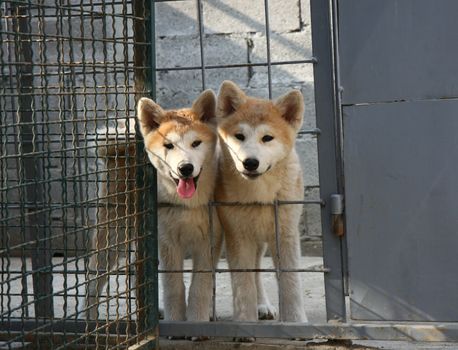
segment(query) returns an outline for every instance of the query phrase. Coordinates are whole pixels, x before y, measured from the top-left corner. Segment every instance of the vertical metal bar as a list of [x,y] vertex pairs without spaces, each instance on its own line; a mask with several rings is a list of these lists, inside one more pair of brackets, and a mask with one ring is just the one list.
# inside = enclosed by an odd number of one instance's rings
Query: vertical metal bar
[[213,206],[210,202],[208,205],[209,215],[209,224],[210,244],[210,248],[212,276],[212,320],[216,322],[216,278],[215,265],[214,244],[215,244],[214,239],[214,229],[213,210]]
[[[333,58],[333,49],[331,19],[331,9],[329,0],[311,0],[312,36],[313,55],[318,60],[314,68],[316,123],[321,132],[318,141],[320,195],[325,201],[329,200],[331,194],[338,193],[338,181],[337,160],[338,146],[336,142],[336,134],[338,130],[336,126],[336,105],[335,74]],[[333,234],[331,226],[331,218],[330,205],[322,207],[321,213],[323,236],[323,257],[325,266],[330,267],[330,272],[325,274],[326,308],[328,320],[334,320],[345,321],[346,316],[343,278],[342,253],[342,242],[340,238]]]
[[276,265],[278,285],[279,305],[279,319],[281,322],[284,318],[283,317],[283,289],[280,282],[282,270],[281,272],[281,258],[280,249],[281,249],[279,237],[279,232],[278,211],[279,209],[278,200],[274,200],[274,223],[275,235],[276,253],[276,257],[277,261]]
[[[86,151],[87,158],[87,152],[86,145],[82,146],[80,138],[79,115],[77,104],[76,76],[80,74],[74,66],[77,55],[74,48],[75,42],[72,35],[73,31],[77,26],[73,27],[73,17],[77,21],[79,16],[77,12],[67,11],[67,16],[69,43],[69,58],[72,65],[70,68],[70,81],[71,85],[70,94],[71,99],[72,131],[73,159],[73,173],[74,177],[73,186],[73,200],[75,204],[79,201],[79,208],[75,208],[73,211],[74,218],[73,223],[76,228],[78,224],[78,211],[80,219],[79,225],[87,228],[88,215],[85,215],[85,208],[84,204],[85,200],[83,187],[88,188],[88,182],[83,180],[84,176],[83,168],[82,164],[84,159],[82,149]],[[75,282],[74,286],[75,290],[75,310],[77,316],[80,309],[78,291],[80,282],[79,265],[79,258],[75,260]],[[79,256],[79,247],[84,245],[84,238],[78,234],[74,234],[73,242],[75,251],[75,256]],[[84,58],[84,39],[81,42],[81,54]],[[67,6],[71,6],[71,0],[67,0]],[[88,139],[85,132],[84,140]],[[81,14],[79,20],[82,21]]]
[[[1,161],[1,175],[0,179],[1,185],[5,190],[0,198],[1,210],[2,217],[6,218],[9,217],[8,199],[9,195],[8,185],[10,180],[8,172],[7,159],[3,159],[8,155],[8,143],[9,137],[8,132],[9,128],[6,126],[8,123],[8,113],[2,113],[0,123],[1,127],[5,126],[5,135],[0,135],[0,140],[2,143],[2,151],[0,155]],[[1,256],[1,262],[2,280],[9,281],[11,277],[11,253],[9,248],[11,243],[10,233],[6,223],[1,223],[0,230],[0,235],[2,247],[6,247],[7,250],[5,254]],[[1,283],[0,294],[2,301],[0,308],[2,315],[0,319],[7,325],[6,330],[8,338],[11,338],[11,316],[9,311],[11,308],[11,288],[10,283]],[[7,62],[11,62],[11,49],[9,44],[4,45],[0,45],[1,61],[1,68],[2,77],[6,76],[8,81],[12,82],[11,73],[12,67],[7,65]],[[1,38],[3,42],[5,36],[5,41],[9,41],[9,34],[3,34],[4,30],[6,33],[10,32],[8,20],[0,21]],[[2,110],[6,110],[8,105],[5,93],[7,89],[6,84],[1,85]],[[7,5],[5,2],[0,10],[5,12],[5,17],[8,13]],[[14,104],[11,102],[10,110],[14,110]],[[5,67],[8,74],[3,75]],[[4,55],[6,55],[6,63],[4,60]],[[3,316],[6,312],[6,316]]]
[[[57,43],[57,59],[58,85],[58,122],[60,134],[59,136],[60,146],[60,165],[61,169],[60,188],[61,192],[60,193],[61,203],[68,203],[68,181],[67,177],[68,173],[67,164],[67,152],[63,151],[67,149],[67,127],[66,123],[67,105],[66,90],[65,67],[66,53],[64,35],[64,23],[63,19],[64,11],[60,2],[57,0],[55,2],[55,12],[56,20],[55,25],[56,35],[58,36]],[[68,209],[65,205],[62,209],[62,228],[64,233],[67,232]],[[67,249],[67,237],[65,234],[63,237],[64,261],[68,257],[65,252]],[[64,295],[64,307],[66,307],[65,301],[67,296],[65,290]],[[67,288],[66,280],[64,277],[64,288]],[[66,313],[64,311],[64,318],[66,317]],[[64,272],[66,268],[64,263]],[[54,340],[50,337],[51,342]],[[66,335],[64,331],[64,337]]]
[[[114,266],[110,266],[111,245],[110,234],[114,234],[117,235],[117,231],[113,232],[111,230],[112,220],[118,220],[118,213],[115,214],[115,218],[111,218],[109,204],[110,206],[112,199],[105,198],[112,192],[108,188],[114,187],[117,193],[115,179],[112,178],[111,169],[106,169],[110,166],[107,158],[103,171],[105,174],[105,185],[107,189],[106,193],[104,193],[104,221],[105,223],[104,238],[103,238],[105,245],[102,249],[104,249],[104,260],[102,263],[102,269],[104,270],[105,278],[105,283],[104,287],[106,295],[105,300],[106,310],[105,321],[108,325],[110,321],[111,288],[110,287],[110,270],[116,267]],[[105,64],[102,72],[103,76],[103,100],[104,108],[102,121],[103,119],[105,130],[105,150],[107,155],[110,154],[108,149],[109,135],[109,120],[108,107],[109,103],[108,74],[107,64],[108,58],[108,50],[107,15],[106,8],[107,2],[104,1],[97,4],[99,6],[99,10],[104,14],[101,18],[102,30],[102,37],[103,41],[102,46],[102,62]],[[109,326],[104,329],[105,333],[105,348],[108,348]]]
[[[339,41],[338,12],[338,4],[337,0],[332,0],[332,17],[333,23],[332,28],[334,48],[335,76],[336,107],[336,114],[337,118],[336,123],[336,136],[337,148],[336,152],[337,164],[337,184],[339,191],[339,193],[344,194],[344,185],[343,154],[343,130],[342,107],[342,88],[340,80]],[[345,235],[342,239],[342,257],[343,277],[345,294],[348,295],[348,259],[347,240]]]
[[[98,237],[101,233],[101,226],[100,221],[103,221],[102,214],[100,192],[101,194],[99,178],[101,173],[98,155],[99,145],[98,133],[95,138],[95,177],[95,192],[97,196],[96,205],[96,211],[95,215],[96,221],[96,225],[93,234],[97,236],[95,240],[95,246],[89,245],[91,248],[89,262],[91,258],[95,259],[95,271],[90,271],[89,278],[88,280],[95,279],[95,291],[89,291],[89,285],[87,285],[86,296],[86,300],[88,300],[89,294],[91,292],[95,294],[96,305],[94,306],[95,310],[96,320],[95,343],[97,347],[99,347],[100,341],[99,305],[101,296],[99,292],[99,286],[100,282],[99,271],[100,270],[99,263],[101,259],[97,255],[99,250],[103,249],[100,245]],[[96,11],[95,2],[91,0],[90,2],[90,22],[89,26],[90,30],[90,42],[91,46],[90,49],[92,62],[97,62],[96,32],[95,27]],[[92,79],[94,95],[93,96],[93,108],[91,112],[93,116],[93,122],[96,129],[98,126],[99,94],[95,87],[98,87],[98,71],[92,67]],[[86,271],[89,271],[94,266],[86,265]],[[87,333],[90,325],[86,322],[86,331]],[[93,257],[94,253],[97,257]]]
[[[122,176],[119,176],[121,171],[127,181],[128,177],[128,170],[127,168],[129,160],[128,155],[128,147],[127,143],[129,140],[126,136],[125,141],[125,152],[118,154],[118,152],[115,153],[115,178],[113,179],[117,193],[120,189],[120,184],[122,180]],[[120,313],[120,272],[115,275],[116,286],[115,291],[116,332],[117,344],[121,342],[119,325]],[[118,272],[120,267],[119,260],[120,240],[119,240],[122,228],[122,224],[127,225],[127,219],[122,219],[116,218],[114,232],[112,232],[116,235],[114,247],[115,251],[115,258],[116,264],[115,268]],[[111,5],[111,34],[113,38],[117,38],[116,19],[115,15],[116,11],[115,2],[112,0]],[[119,108],[118,95],[119,95],[117,82],[118,82],[117,68],[112,74],[114,85],[114,108],[116,112]],[[116,143],[118,143],[120,139],[118,117],[116,114],[115,125],[114,129],[115,133],[114,138]],[[118,64],[117,59],[117,49],[118,43],[114,42],[112,45],[113,49],[113,65],[116,66]],[[114,211],[120,213],[120,206],[124,205],[120,201],[121,196],[116,196]],[[129,270],[128,255],[125,255],[125,263],[121,264],[127,270]],[[124,210],[121,211],[126,218],[128,215],[127,206],[123,206]],[[124,157],[124,163],[120,161],[119,157]],[[125,186],[125,191],[129,190],[129,186]],[[121,166],[125,166],[120,170],[117,169]],[[124,36],[121,40],[125,40]],[[126,193],[125,197],[129,197]]]
[[[130,271],[132,265],[130,249],[131,251],[132,244],[129,239],[130,237],[129,233],[131,228],[132,222],[136,222],[130,216],[125,220],[126,226],[124,230],[124,251],[126,258],[127,266],[125,270],[125,275],[124,279],[126,286],[126,291],[125,295],[126,301],[127,320],[126,335],[126,340],[128,340],[130,332],[131,334],[130,326],[132,315],[132,303],[133,289],[131,285]],[[128,67],[129,63],[129,46],[127,45],[128,35],[128,23],[132,23],[127,21],[127,4],[126,0],[122,0],[122,4],[123,28],[122,32],[123,42],[123,64]],[[130,125],[131,121],[129,113],[130,109],[129,78],[129,74],[127,71],[124,75],[124,105],[126,113],[126,120],[125,139],[131,141],[130,131],[131,129]],[[136,169],[125,170],[127,174],[125,182],[125,188],[131,190],[132,185],[130,182],[132,175],[136,173]],[[130,209],[125,211],[131,214],[133,211],[132,199],[134,195],[126,195],[124,206]],[[131,159],[135,159],[135,152],[129,152],[130,147],[126,147],[126,162]]]
[[[49,153],[43,155],[46,160],[46,166],[43,160],[43,166],[45,167],[44,176],[48,180],[46,184],[46,193],[44,197],[47,201],[42,206],[46,205],[49,211],[46,217],[46,225],[51,228],[52,220],[50,213],[50,209],[52,201],[52,197],[51,190],[52,184],[50,180],[52,178],[51,173],[51,140],[49,122],[49,114],[47,109],[48,105],[48,88],[49,84],[46,67],[40,67],[40,76],[46,94],[45,98],[41,98],[42,120],[46,126],[42,129],[45,134],[43,136],[43,150],[47,150]],[[47,38],[45,32],[45,12],[47,11],[40,7],[38,12],[39,20],[39,31],[43,36],[43,40],[40,42],[39,49],[40,54],[39,59],[40,62],[47,62],[46,47],[47,49]]]
[[197,0],[198,21],[199,31],[200,56],[201,58],[201,72],[202,86],[202,90],[206,89],[205,68],[205,60],[203,42],[204,29],[203,26],[203,14],[202,16],[203,10],[202,2],[201,0]]
[[272,99],[272,86],[271,65],[271,56],[270,35],[270,30],[269,9],[269,5],[268,0],[264,0],[265,19],[265,23],[266,29],[265,28],[266,36],[266,56],[267,60],[268,78],[268,89],[269,99]]
[[[21,279],[22,288],[21,292],[22,296],[22,303],[26,303],[28,298],[27,295],[27,279],[26,274],[27,270],[26,255],[26,248],[27,247],[23,246],[20,253],[21,257],[21,272],[23,275]],[[26,230],[26,219],[23,215],[20,220],[21,230],[21,241],[25,243],[28,240],[30,240],[30,235],[31,234],[27,235]],[[20,201],[27,200],[27,196],[24,197],[24,192],[22,187],[20,193],[21,191]],[[23,315],[27,315],[29,307],[23,307],[22,310]],[[24,173],[21,170],[20,175],[21,179],[24,177]],[[17,137],[15,134],[14,138],[17,143]],[[17,164],[20,162],[16,162],[16,166]],[[23,319],[20,320],[23,322]],[[21,168],[22,170],[22,165]]]
[[[17,17],[15,26],[18,34],[18,45],[19,61],[26,63],[18,66],[19,92],[18,121],[23,123],[20,127],[20,139],[21,155],[24,166],[24,182],[29,183],[26,187],[26,194],[27,202],[33,205],[32,211],[39,210],[44,201],[44,191],[42,183],[37,182],[43,179],[41,162],[40,158],[28,155],[38,149],[34,127],[33,74],[32,48],[30,35],[31,31],[29,20],[30,14],[25,6],[16,6],[16,13]],[[39,268],[41,272],[33,273],[33,279],[34,291],[36,299],[35,306],[35,317],[53,318],[52,279],[51,264],[52,266],[51,241],[46,236],[45,219],[46,213],[41,214],[29,216],[30,238],[34,237],[37,243],[32,256],[32,267],[36,272]]]
[[[69,44],[69,60],[72,65],[69,71],[70,76],[68,80],[69,90],[70,109],[72,124],[72,143],[73,153],[72,166],[74,178],[73,179],[73,202],[78,204],[78,197],[80,202],[79,206],[72,209],[73,219],[73,226],[78,228],[78,211],[80,215],[80,225],[83,225],[84,219],[84,206],[81,204],[84,202],[83,191],[82,155],[80,145],[78,112],[76,94],[77,94],[76,85],[76,69],[73,65],[75,61],[74,41],[72,36],[73,30],[73,18],[78,15],[67,9],[67,17]],[[78,313],[78,303],[79,267],[78,265],[79,259],[75,259],[75,268],[76,272],[74,285],[69,288],[75,289],[75,312]],[[69,275],[67,271],[68,251],[64,250],[64,280],[67,285]],[[82,243],[77,234],[74,234],[73,241],[74,255],[78,256],[77,248]],[[65,292],[64,299],[65,307],[64,312],[67,319],[67,309],[69,294]],[[71,6],[71,1],[67,0],[67,6]],[[64,344],[68,338],[64,335]],[[66,327],[70,332],[72,327]],[[77,336],[76,329],[73,334]],[[66,289],[69,287],[63,287]]]
[[[157,337],[158,327],[158,277],[157,268],[158,264],[157,237],[157,198],[156,175],[155,169],[151,166],[146,167],[138,166],[136,180],[137,189],[145,187],[144,198],[139,193],[137,211],[147,210],[138,227],[138,234],[142,241],[137,241],[137,258],[143,258],[137,278],[137,291],[138,305],[142,311],[137,316],[142,320],[138,324],[137,332],[152,331]],[[134,4],[134,16],[141,18],[136,20],[134,24],[134,37],[135,41],[134,54],[135,89],[138,94],[147,94],[155,98],[155,33],[154,19],[155,13],[155,1],[144,1],[136,0]],[[136,122],[136,136],[137,144],[136,157],[137,165],[143,164],[145,159],[144,147],[138,124]],[[158,344],[151,343],[151,349]],[[147,66],[147,69],[141,68]]]
[[[81,42],[82,76],[82,89],[81,93],[83,97],[82,103],[83,107],[82,117],[84,121],[83,130],[84,135],[88,135],[88,123],[89,119],[88,114],[88,102],[87,93],[88,79],[86,71],[86,50],[91,46],[87,46],[83,39]],[[91,246],[90,233],[92,232],[88,229],[84,229],[83,246],[87,249],[83,251],[83,268],[85,272],[85,283],[83,283],[83,290],[84,302],[79,309],[79,296],[77,299],[76,308],[78,309],[84,310],[88,307],[87,303],[89,296],[88,284],[91,277],[89,270],[89,252],[87,248]],[[90,178],[88,174],[89,166],[88,138],[84,136],[84,169],[86,173],[84,179],[86,183],[84,197],[89,200],[89,180]],[[80,33],[81,37],[85,37],[86,33],[86,25],[85,21],[86,17],[83,13],[83,1],[81,1],[79,6],[80,16]],[[86,201],[85,206],[85,220],[84,224],[86,228],[88,225],[90,214],[89,204]],[[89,347],[89,337],[85,337],[84,341],[84,345],[86,349]],[[78,314],[77,319],[85,316],[87,311],[83,311],[82,314]],[[89,325],[86,321],[85,332],[87,334],[89,330]],[[94,176],[96,179],[97,175]]]

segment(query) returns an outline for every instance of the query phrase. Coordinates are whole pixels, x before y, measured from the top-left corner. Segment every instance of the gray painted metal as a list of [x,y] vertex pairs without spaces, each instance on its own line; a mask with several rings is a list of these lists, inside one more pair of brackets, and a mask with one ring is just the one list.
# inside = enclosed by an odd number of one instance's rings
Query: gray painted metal
[[328,339],[363,339],[392,340],[419,341],[441,342],[450,341],[458,341],[458,326],[454,324],[399,324],[393,323],[363,324],[349,324],[345,323],[327,324],[316,324],[280,323],[274,322],[252,323],[230,322],[171,322],[159,321],[159,331],[162,336],[195,336],[230,337],[286,338],[287,339],[296,338],[317,339],[321,338]]
[[351,312],[353,319],[372,320],[458,321],[458,253],[458,219],[456,201],[458,194],[457,178],[458,168],[458,100],[390,103],[344,107],[344,130],[347,230],[349,257]]
[[[325,202],[329,202],[332,194],[339,193],[338,163],[337,161],[339,152],[337,143],[339,131],[336,122],[336,110],[334,70],[333,60],[330,1],[311,0],[312,36],[313,54],[317,61],[314,67],[315,95],[316,125],[321,131],[318,140],[320,195]],[[323,253],[324,265],[331,270],[325,274],[326,306],[328,320],[345,320],[346,316],[343,277],[342,256],[342,240],[332,232],[331,213],[331,205],[324,205],[321,214],[323,238]]]
[[441,0],[437,1],[425,0],[339,0],[340,69],[343,86],[343,104],[352,104],[368,102],[458,97],[458,44],[458,0]]

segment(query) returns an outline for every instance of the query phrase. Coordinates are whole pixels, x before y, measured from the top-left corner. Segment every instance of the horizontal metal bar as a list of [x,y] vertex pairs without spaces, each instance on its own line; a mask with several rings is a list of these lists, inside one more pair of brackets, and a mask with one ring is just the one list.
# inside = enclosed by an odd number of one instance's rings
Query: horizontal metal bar
[[[97,277],[103,274],[124,276],[129,275],[134,275],[136,271],[132,270],[124,271],[126,270],[104,270],[100,269],[95,271],[91,270],[86,271],[83,267],[79,270],[70,269],[62,270],[58,270],[52,269],[52,272],[54,275],[63,274],[69,275],[72,274],[74,275],[79,274],[85,275],[89,273],[97,276]],[[23,274],[24,271],[18,270],[8,270],[7,275]],[[136,262],[132,262],[127,265],[130,266],[134,266]],[[85,256],[79,256],[79,260],[83,260]],[[25,271],[26,272],[36,272],[30,269]],[[134,252],[136,251],[130,250],[127,252]],[[118,251],[123,253],[126,251]],[[15,295],[10,293],[9,293],[9,295]],[[3,280],[1,284],[4,284]],[[7,272],[2,272],[5,274]],[[22,294],[17,294],[20,295]]]
[[[69,3],[64,6],[68,7],[73,7],[78,9],[88,7],[92,7],[114,5],[126,5],[128,4],[124,0],[120,0],[118,1],[101,1],[99,2],[93,1],[86,3],[79,3],[81,2],[73,3]],[[80,17],[80,15],[70,15],[70,14],[65,16],[67,19],[69,16],[74,17]],[[161,0],[155,0],[155,2],[159,2]],[[37,6],[41,6],[43,5],[37,4]],[[174,0],[177,1],[183,1],[181,0]],[[42,15],[38,16],[42,18]],[[170,1],[175,1],[173,0],[167,0]],[[55,15],[52,17],[55,18]]]
[[[68,298],[85,297],[86,293],[85,292],[81,293],[69,293],[65,291],[59,293],[53,293],[52,296],[56,296]],[[115,295],[111,296],[113,298],[123,300],[134,300],[137,298],[134,296],[125,296],[125,294],[129,294],[130,290],[126,292],[120,292]],[[12,297],[16,296],[21,297],[27,296],[33,298],[37,294],[31,293],[0,293],[0,296]],[[107,294],[99,294],[99,305],[106,303]],[[77,286],[81,286],[84,284],[80,284]],[[23,305],[19,306],[22,307]]]
[[[261,62],[257,63],[246,63],[232,64],[210,65],[205,65],[205,69],[213,69],[234,68],[257,67],[265,67],[270,64],[267,62]],[[317,59],[315,57],[311,57],[311,58],[303,60],[279,61],[275,62],[271,62],[270,65],[274,66],[285,65],[308,64],[313,64],[317,63]],[[197,70],[201,70],[203,66],[190,66],[186,67],[172,67],[156,68],[156,71],[160,72],[161,71],[178,71]]]
[[321,130],[318,128],[313,128],[315,129],[305,130],[299,130],[297,134],[300,135],[312,134],[313,135],[319,135],[321,134]]
[[54,319],[50,321],[35,319],[31,320],[11,319],[10,321],[4,320],[0,321],[0,330],[8,330],[11,332],[30,332],[39,329],[43,333],[49,332],[58,333],[68,332],[68,327],[71,327],[73,334],[86,334],[86,326],[89,333],[97,330],[104,329],[109,334],[126,334],[126,330],[129,329],[132,335],[136,333],[136,322],[132,321],[106,322],[101,320],[95,321],[88,321],[73,319]]
[[277,338],[335,339],[366,340],[393,340],[435,342],[458,341],[458,323],[372,323],[351,323],[307,324],[279,322],[188,322],[181,322],[159,321],[159,336],[198,336],[221,337],[244,337]]
[[[57,9],[77,12],[82,15],[84,14],[96,18],[100,18],[108,15],[112,17],[116,17],[123,18],[141,20],[145,20],[145,18],[143,17],[129,16],[121,14],[112,14],[106,13],[102,11],[86,11],[88,10],[81,11],[80,6],[73,8],[70,6],[64,5],[66,6],[58,5]],[[37,8],[56,10],[56,6],[41,4],[34,3],[33,6],[31,4],[30,7],[32,9],[39,9]],[[21,0],[9,0],[8,3],[13,3],[24,6],[24,2]]]
[[320,267],[310,267],[312,268],[298,269],[278,269],[272,268],[250,269],[243,269],[239,268],[235,269],[224,269],[204,270],[206,269],[198,270],[191,269],[171,270],[158,270],[158,273],[211,273],[215,272],[217,273],[240,272],[311,272],[313,273],[318,272],[325,273],[330,271],[330,268]]
[[[275,202],[269,203],[264,203],[252,202],[248,203],[236,202],[226,202],[216,201],[212,201],[207,205],[214,206],[275,206]],[[322,206],[326,205],[325,204],[325,201],[321,199],[319,200],[307,200],[297,201],[279,200],[277,201],[278,205],[303,204],[318,204]],[[169,206],[168,204],[164,204],[164,205]]]
[[[180,270],[158,270],[158,273],[212,273],[247,272],[271,272],[269,273],[277,272],[277,269],[271,268],[266,268],[262,269],[225,269],[205,270],[184,269]],[[126,275],[134,275],[135,271],[131,270],[126,272],[125,270],[107,270],[87,271],[83,269],[81,270],[56,270],[52,269],[53,274],[80,274],[85,275],[88,273],[100,276],[100,274],[117,275],[125,276]],[[312,268],[298,269],[280,269],[280,272],[284,272],[319,273],[325,273],[330,272],[330,268],[320,267],[310,267]],[[17,270],[9,270],[8,274],[21,274],[25,271]],[[36,272],[31,270],[27,272]],[[81,259],[84,257],[80,256],[79,258]],[[124,253],[124,251],[120,251],[120,252]],[[135,265],[133,263],[129,265]]]

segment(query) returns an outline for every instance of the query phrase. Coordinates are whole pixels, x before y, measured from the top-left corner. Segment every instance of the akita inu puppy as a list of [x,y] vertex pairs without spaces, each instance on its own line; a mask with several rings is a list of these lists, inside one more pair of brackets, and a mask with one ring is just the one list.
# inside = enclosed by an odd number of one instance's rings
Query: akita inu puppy
[[127,235],[130,227],[134,227],[134,219],[128,219],[135,214],[137,195],[135,187],[136,169],[136,147],[134,121],[130,121],[129,126],[120,121],[118,126],[97,130],[97,143],[91,141],[91,146],[96,149],[97,162],[99,205],[96,212],[96,227],[91,231],[90,253],[87,275],[87,294],[79,303],[79,312],[78,317],[86,317],[93,320],[100,316],[98,312],[99,300],[109,279],[109,273],[115,269],[126,268],[126,258],[132,248]]
[[[303,200],[303,177],[298,157],[294,147],[297,132],[302,124],[304,108],[303,98],[300,92],[295,90],[279,98],[275,102],[249,97],[231,81],[224,81],[220,89],[217,105],[218,129],[222,153],[220,158],[219,173],[215,196],[217,201],[266,204],[271,204],[277,200]],[[298,226],[302,208],[302,205],[281,205],[278,210],[279,252],[280,263],[276,258],[277,252],[275,233],[274,211],[272,206],[218,206],[218,212],[225,235],[228,262],[230,269],[249,269],[260,268],[260,262],[267,244],[270,249],[275,265],[285,269],[299,269],[300,243]],[[252,272],[232,272],[234,320],[241,321],[256,321],[259,313],[275,313],[268,300],[258,276]],[[307,322],[304,308],[300,275],[296,272],[282,272],[279,277],[279,287],[282,291],[280,321]]]
[[[182,270],[186,252],[192,253],[193,268],[199,270],[210,270],[215,266],[220,255],[222,240],[221,228],[215,212],[213,223],[213,239],[214,245],[213,262],[211,256],[211,243],[208,202],[212,200],[217,172],[217,155],[216,150],[217,142],[215,113],[216,98],[212,90],[206,90],[197,99],[190,109],[164,110],[151,99],[143,98],[138,102],[137,113],[148,157],[157,170],[158,202],[172,205],[172,207],[160,207],[158,211],[159,231],[158,243],[159,249],[160,268],[167,270]],[[212,292],[212,273],[197,273],[193,275],[189,291],[188,304],[186,309],[185,290],[182,273],[163,273],[162,277],[164,310],[164,320],[177,320],[209,321]]]

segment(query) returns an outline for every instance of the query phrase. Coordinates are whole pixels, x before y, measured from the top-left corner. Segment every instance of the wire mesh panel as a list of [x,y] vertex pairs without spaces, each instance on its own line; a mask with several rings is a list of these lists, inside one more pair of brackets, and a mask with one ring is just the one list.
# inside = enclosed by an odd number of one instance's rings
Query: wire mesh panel
[[[154,265],[154,216],[148,203],[153,176],[144,161],[143,146],[135,131],[135,105],[138,98],[152,93],[151,10],[148,4],[123,0],[103,1],[43,1],[5,1],[1,2],[0,41],[0,174],[0,260],[2,277],[0,284],[0,343],[5,349],[17,346],[35,348],[123,348],[143,340],[154,329],[156,317]],[[149,256],[144,253],[149,246]]]

